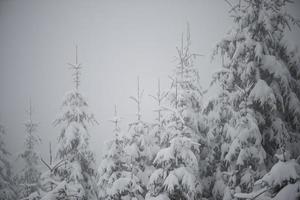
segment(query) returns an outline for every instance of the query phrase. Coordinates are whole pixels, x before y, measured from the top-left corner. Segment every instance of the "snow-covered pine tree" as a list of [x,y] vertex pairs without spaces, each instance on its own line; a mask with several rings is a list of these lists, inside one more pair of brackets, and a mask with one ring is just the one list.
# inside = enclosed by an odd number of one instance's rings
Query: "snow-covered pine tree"
[[0,200],[14,200],[17,198],[17,194],[15,185],[12,179],[12,173],[11,168],[12,170],[9,160],[9,154],[5,147],[4,139],[3,137],[5,133],[4,127],[0,123]]
[[[265,1],[251,0],[240,0],[236,6],[227,1],[232,6],[231,13],[234,20],[235,26],[229,33],[217,46],[215,53],[220,52],[222,59],[223,69],[216,73],[217,81],[222,83],[223,89],[230,100],[232,115],[223,127],[222,136],[225,142],[221,153],[226,161],[226,166],[222,169],[227,177],[224,199],[233,199],[233,193],[241,191],[246,192],[252,190],[253,183],[265,170],[265,166],[269,167],[272,165],[273,155],[279,147],[287,148],[287,144],[293,140],[298,140],[300,111],[299,92],[300,62],[298,50],[288,46],[284,37],[285,32],[293,24],[300,24],[286,10],[289,0],[269,0]],[[293,156],[297,155],[297,151],[292,151]],[[212,107],[211,112],[216,112]]]
[[[114,124],[113,135],[114,133],[113,139],[106,143],[106,147],[104,150],[104,155],[99,167],[98,172],[99,176],[98,181],[99,192],[98,192],[100,200],[111,199],[118,199],[122,197],[121,191],[116,191],[113,189],[113,185],[118,178],[124,177],[129,173],[125,171],[128,169],[127,163],[124,162],[124,139],[121,132],[120,126],[119,126],[121,119],[118,115],[116,105],[113,119],[109,120]],[[114,187],[116,187],[116,183],[115,185]]]
[[156,154],[159,149],[160,148],[166,145],[165,142],[169,139],[161,137],[163,132],[164,132],[166,121],[163,114],[165,110],[164,107],[164,102],[168,96],[168,92],[161,91],[161,88],[160,79],[158,79],[157,86],[157,91],[155,95],[148,95],[153,98],[153,99],[156,103],[156,107],[154,111],[156,114],[157,112],[157,118],[156,116],[155,121],[152,125],[150,131],[150,137],[152,137],[154,141],[151,143],[154,145],[151,151],[153,152],[153,155],[157,155]]
[[141,92],[139,77],[137,79],[137,96],[135,97],[131,96],[130,98],[136,103],[137,109],[137,120],[129,124],[129,128],[128,133],[125,134],[123,138],[124,146],[123,150],[124,152],[124,161],[127,167],[122,172],[121,176],[116,180],[114,182],[112,186],[111,193],[112,199],[136,199],[140,200],[144,199],[146,192],[146,186],[148,182],[149,177],[153,169],[152,164],[153,152],[151,152],[151,149],[153,138],[149,137],[149,125],[142,120],[141,110],[141,106],[143,94],[143,89]]
[[[165,107],[165,103],[168,97],[168,92],[162,91],[161,86],[160,79],[158,79],[157,84],[157,90],[155,94],[153,95],[149,95],[155,102],[156,103],[155,108],[153,111],[155,112],[156,116],[154,121],[149,129],[149,145],[147,148],[149,152],[149,159],[150,163],[153,163],[154,159],[155,159],[156,155],[160,149],[165,147],[167,146],[168,138],[164,137],[166,123],[165,111],[166,111]],[[165,134],[165,136],[167,136],[167,134]]]
[[23,162],[24,162],[24,166],[19,174],[17,174],[18,184],[18,194],[20,199],[35,200],[40,199],[40,191],[39,180],[41,173],[39,166],[39,156],[37,152],[37,145],[39,145],[41,141],[37,134],[37,130],[38,124],[32,120],[33,111],[32,107],[31,100],[29,100],[29,106],[27,111],[28,117],[27,121],[25,124],[26,140],[25,138],[24,147],[25,147],[24,152],[19,155]]
[[191,44],[189,31],[188,31],[185,45],[182,37],[182,46],[178,49],[178,57],[179,63],[175,70],[175,74],[169,96],[171,108],[165,108],[171,112],[166,118],[166,127],[164,131],[161,135],[161,142],[165,145],[157,154],[154,163],[156,169],[151,175],[148,185],[147,199],[196,199],[200,197],[202,188],[200,180],[199,166],[200,154],[199,142],[201,137],[201,109],[202,91],[199,82],[199,74],[197,69],[193,62],[196,55],[190,52],[190,46]]
[[227,152],[228,146],[229,145],[226,141],[226,136],[225,132],[228,130],[227,127],[231,123],[233,116],[235,112],[232,107],[229,93],[225,89],[227,77],[226,76],[222,76],[222,72],[216,74],[213,78],[212,84],[212,88],[209,88],[207,93],[205,93],[205,97],[207,104],[203,104],[204,108],[203,114],[205,115],[207,130],[206,136],[207,140],[207,146],[209,150],[207,153],[208,169],[206,176],[211,178],[215,180],[212,186],[211,184],[208,189],[208,196],[212,196],[216,199],[222,199],[224,192],[225,184],[224,180],[224,176],[222,173],[223,165],[223,161]]
[[63,180],[65,181],[70,189],[76,188],[78,194],[67,197],[67,199],[86,199],[93,200],[97,199],[97,191],[95,182],[96,175],[94,154],[92,152],[89,148],[89,144],[90,136],[88,132],[88,125],[90,124],[97,123],[94,117],[94,115],[89,112],[87,102],[79,90],[81,64],[78,62],[77,49],[76,45],[76,57],[75,64],[69,64],[74,71],[73,75],[74,79],[75,88],[66,94],[63,100],[62,107],[62,112],[59,117],[55,121],[55,125],[62,127],[58,142],[58,147],[57,158],[66,161],[64,167],[60,167],[58,171]]
[[[243,99],[246,92],[240,89],[234,94],[232,94],[224,89],[226,85],[222,81],[228,80],[227,77],[221,77],[222,72],[216,77],[221,78],[214,84],[218,83],[221,87],[216,99],[212,99],[208,105],[206,111],[208,122],[210,129],[207,134],[208,139],[211,149],[209,157],[210,161],[210,166],[214,171],[216,170],[218,175],[216,178],[214,186],[211,191],[214,198],[219,199],[231,199],[234,190],[240,191],[240,187],[246,188],[248,191],[253,185],[254,176],[253,167],[257,168],[264,163],[265,153],[261,145],[261,137],[259,133],[259,130],[252,115],[247,112],[249,112],[247,106],[236,109],[232,104],[236,94]],[[245,106],[246,99],[241,100],[241,104]]]
[[255,189],[250,193],[237,193],[233,196],[240,199],[256,199],[267,200],[271,199],[276,200],[298,200],[300,197],[300,166],[298,162],[294,159],[290,159],[289,153],[284,150],[279,153],[274,155],[278,158],[278,162],[271,168],[271,170],[255,183]]

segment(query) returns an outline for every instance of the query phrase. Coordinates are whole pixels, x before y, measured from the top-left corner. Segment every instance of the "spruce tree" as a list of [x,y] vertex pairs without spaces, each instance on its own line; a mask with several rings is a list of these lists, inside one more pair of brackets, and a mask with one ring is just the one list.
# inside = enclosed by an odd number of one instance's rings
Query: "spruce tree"
[[123,152],[124,152],[123,156],[124,168],[120,176],[114,182],[112,186],[111,193],[111,198],[116,200],[123,199],[136,199],[140,200],[144,199],[146,192],[146,186],[150,175],[152,171],[151,163],[151,159],[153,156],[153,152],[151,152],[150,147],[152,144],[152,138],[149,137],[149,125],[142,120],[142,114],[141,109],[143,93],[144,92],[140,87],[139,76],[137,79],[137,95],[129,97],[135,102],[137,109],[136,116],[136,120],[129,124],[129,128],[128,132],[124,135],[123,140]]
[[[226,77],[220,76],[222,73],[214,75],[212,83],[213,87],[214,88],[210,88],[206,94],[206,100],[208,103],[204,107],[203,114],[205,115],[206,127],[207,127],[206,132],[207,143],[206,145],[208,149],[207,156],[206,160],[208,161],[208,169],[210,170],[206,175],[207,178],[211,177],[212,180],[215,180],[209,186],[208,195],[211,196],[211,195],[216,199],[222,199],[224,194],[224,189],[225,184],[224,179],[224,175],[222,172],[224,168],[224,162],[225,156],[229,147],[226,137],[226,132],[232,119],[235,114],[235,112],[231,106],[230,94],[224,89],[226,85]],[[212,91],[214,93],[213,97],[208,97]]]
[[62,107],[62,111],[58,118],[55,121],[55,125],[62,127],[58,142],[58,147],[57,158],[66,161],[64,167],[59,168],[59,174],[67,183],[70,190],[78,191],[67,199],[87,199],[92,200],[97,199],[97,193],[95,181],[96,176],[94,155],[89,147],[90,136],[88,130],[88,125],[90,124],[97,123],[94,117],[94,115],[89,112],[87,102],[79,90],[80,82],[80,71],[82,67],[80,63],[78,63],[77,48],[76,46],[76,57],[75,64],[69,64],[74,72],[73,75],[75,85],[74,89],[66,94],[63,100]]
[[284,149],[280,149],[280,152],[274,155],[277,159],[277,163],[271,168],[269,172],[265,174],[262,178],[255,182],[255,186],[253,191],[249,193],[237,193],[233,196],[240,199],[265,199],[286,200],[284,199],[292,200],[296,200],[300,198],[300,193],[299,189],[300,181],[300,166],[298,162],[294,159],[289,158],[291,157],[289,152]]
[[[234,199],[233,194],[239,192],[248,192],[252,190],[254,182],[265,173],[266,168],[270,168],[274,162],[274,155],[278,148],[288,148],[290,143],[298,140],[300,111],[299,92],[299,77],[300,73],[298,52],[287,44],[284,36],[286,30],[291,28],[293,24],[300,24],[286,10],[289,0],[272,0],[264,1],[252,0],[248,1],[242,0],[236,6],[227,1],[232,7],[231,12],[235,26],[222,41],[218,43],[215,53],[220,53],[222,60],[222,69],[215,74],[215,84],[221,85],[221,92],[226,95],[229,101],[226,105],[229,111],[225,121],[216,120],[216,127],[222,127],[221,136],[223,143],[220,148],[225,161],[221,167],[225,180],[226,187],[223,199]],[[208,116],[219,112],[220,104],[212,103]],[[292,155],[297,156],[298,152],[291,148]]]
[[155,120],[150,129],[150,135],[153,139],[153,145],[151,150],[155,156],[160,147],[164,147],[167,140],[167,138],[162,138],[162,133],[165,131],[166,119],[164,116],[165,111],[164,104],[165,106],[165,101],[168,96],[168,92],[161,91],[161,88],[160,79],[158,79],[157,86],[157,92],[153,95],[149,95],[155,102],[156,103],[156,107],[154,111],[156,114]]
[[25,122],[26,137],[24,145],[25,147],[25,151],[18,156],[24,161],[24,167],[18,175],[19,191],[19,197],[30,200],[30,199],[34,200],[40,198],[40,191],[39,181],[41,173],[39,167],[39,156],[37,152],[37,145],[39,145],[41,141],[37,134],[37,130],[38,124],[32,120],[33,111],[31,103],[30,99],[28,111],[26,111],[28,115],[28,119],[26,123]]
[[185,44],[182,37],[182,46],[178,50],[178,62],[173,79],[171,90],[168,96],[171,107],[165,109],[169,111],[169,116],[166,116],[166,127],[161,136],[161,140],[164,145],[157,154],[154,163],[156,169],[152,174],[149,181],[147,199],[157,198],[168,199],[196,199],[200,197],[202,188],[200,180],[199,158],[200,152],[199,143],[202,137],[201,130],[201,109],[202,91],[199,82],[199,74],[194,62],[196,54],[190,53],[190,44],[191,46],[190,36],[188,31]]
[[128,167],[127,163],[124,160],[124,139],[121,130],[120,126],[119,126],[121,119],[118,115],[116,105],[113,119],[109,120],[114,124],[113,135],[113,139],[107,142],[104,151],[104,155],[101,162],[98,170],[99,178],[98,177],[99,197],[101,199],[118,199],[122,195],[120,190],[115,191],[112,189],[115,181],[121,177],[124,177],[124,171],[126,171]]

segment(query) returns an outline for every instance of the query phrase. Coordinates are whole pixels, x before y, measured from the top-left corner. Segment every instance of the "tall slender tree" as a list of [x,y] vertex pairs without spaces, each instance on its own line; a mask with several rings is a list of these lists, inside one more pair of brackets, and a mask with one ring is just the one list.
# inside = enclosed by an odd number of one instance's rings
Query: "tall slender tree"
[[178,54],[178,64],[175,70],[175,74],[169,96],[171,107],[166,109],[171,113],[167,116],[166,129],[161,135],[164,139],[165,146],[157,153],[154,163],[156,169],[151,176],[148,185],[148,192],[146,197],[149,199],[153,198],[174,199],[196,199],[200,197],[202,188],[200,180],[199,169],[199,160],[200,146],[199,141],[201,137],[201,130],[200,121],[202,91],[199,82],[199,74],[197,68],[194,64],[194,60],[197,54],[191,54],[190,47],[191,43],[189,31],[188,29],[186,40],[182,40],[181,48],[177,48]]
[[115,104],[115,110],[113,118],[110,121],[114,124],[113,135],[113,139],[106,143],[106,147],[104,150],[104,155],[99,167],[98,171],[99,175],[98,183],[99,191],[99,195],[100,199],[117,199],[121,198],[123,190],[120,188],[116,190],[112,189],[114,185],[116,189],[116,182],[120,177],[124,178],[128,172],[123,173],[127,171],[128,167],[127,163],[124,160],[124,139],[121,133],[120,123],[121,119],[118,115],[117,108]]
[[[164,145],[164,141],[167,141],[167,138],[163,138],[161,135],[164,131],[166,123],[166,119],[164,117],[165,108],[164,107],[165,102],[168,96],[168,92],[161,91],[161,86],[160,79],[158,79],[157,86],[157,91],[155,95],[148,95],[153,98],[153,99],[156,103],[156,109],[153,111],[157,113],[157,118],[156,116],[155,121],[152,126],[150,131],[151,133],[151,137],[153,137],[155,146],[158,148],[162,147]],[[156,150],[152,153],[156,154],[157,152],[157,150]]]
[[137,81],[137,95],[129,97],[136,103],[137,110],[136,115],[136,120],[129,124],[129,128],[128,132],[124,135],[123,140],[123,157],[124,167],[122,172],[118,178],[114,182],[111,189],[111,198],[116,200],[129,198],[130,199],[144,199],[146,191],[146,185],[148,181],[151,170],[150,165],[151,167],[150,161],[151,153],[148,147],[151,146],[151,140],[149,137],[149,125],[142,120],[142,116],[141,107],[142,103],[143,91],[140,87],[140,80],[138,76]]
[[[82,65],[78,62],[77,45],[76,48],[76,55],[75,64],[69,64],[73,72],[74,89],[65,95],[62,105],[62,112],[59,117],[55,121],[55,125],[59,126],[62,128],[59,139],[57,158],[67,160],[64,168],[60,168],[60,174],[67,183],[78,191],[76,195],[74,195],[73,199],[97,199],[97,193],[95,183],[95,178],[96,176],[94,155],[89,148],[89,144],[90,136],[88,132],[88,124],[97,123],[93,115],[88,110],[88,103],[80,92],[79,90],[80,82],[80,77]],[[72,196],[67,198],[72,199]]]
[[41,173],[39,166],[39,156],[37,152],[37,145],[40,145],[41,140],[37,134],[38,123],[34,122],[32,118],[33,116],[33,110],[31,100],[29,100],[29,106],[26,112],[28,116],[28,120],[25,124],[26,138],[24,144],[25,148],[24,152],[19,155],[25,163],[24,167],[18,175],[19,189],[20,189],[19,194],[20,198],[34,199],[38,199],[40,195],[39,189],[39,180]]

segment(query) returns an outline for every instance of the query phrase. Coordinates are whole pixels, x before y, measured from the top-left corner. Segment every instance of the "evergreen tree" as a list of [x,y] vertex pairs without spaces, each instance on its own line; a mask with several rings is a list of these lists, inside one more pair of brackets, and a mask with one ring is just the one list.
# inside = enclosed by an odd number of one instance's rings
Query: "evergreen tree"
[[190,52],[190,46],[191,44],[189,30],[187,34],[186,45],[183,40],[180,50],[178,47],[178,57],[179,63],[175,70],[175,75],[169,96],[171,108],[166,108],[170,113],[166,120],[166,127],[164,131],[161,135],[161,140],[164,145],[162,149],[157,153],[154,163],[156,169],[152,174],[149,181],[147,199],[157,198],[168,199],[196,199],[200,197],[202,186],[200,180],[200,173],[199,169],[200,153],[199,143],[201,138],[203,139],[201,132],[201,109],[202,91],[199,82],[199,74],[197,69],[193,62],[196,55]]
[[[118,116],[116,106],[115,107],[115,111],[114,116],[112,120],[110,120],[114,125],[113,133],[114,133],[113,139],[108,142],[104,151],[105,153],[102,160],[98,170],[99,176],[98,182],[99,190],[99,199],[117,199],[123,194],[115,194],[119,192],[112,190],[114,182],[121,177],[124,177],[124,171],[126,171],[128,167],[124,160],[124,141],[119,124],[120,124],[121,118]],[[120,193],[123,193],[120,191],[119,189]]]
[[18,156],[23,160],[25,165],[20,174],[18,174],[19,191],[19,195],[21,199],[35,200],[40,198],[39,185],[39,180],[41,173],[39,167],[39,156],[36,149],[37,145],[41,142],[41,139],[36,135],[38,124],[33,121],[32,117],[33,111],[31,101],[29,103],[29,107],[27,111],[28,116],[28,120],[25,124],[26,132],[25,149],[23,153]]
[[158,81],[158,90],[155,96],[149,95],[157,101],[158,108],[154,111],[158,114],[155,124],[149,125],[142,120],[141,107],[143,93],[140,89],[139,77],[138,80],[137,97],[130,97],[137,104],[137,120],[130,124],[129,125],[129,129],[127,134],[123,135],[120,134],[120,129],[118,125],[120,118],[115,114],[114,119],[112,121],[115,125],[114,131],[115,135],[114,139],[109,142],[104,158],[99,168],[100,180],[99,178],[100,193],[103,194],[102,199],[117,199],[132,198],[143,199],[146,192],[146,187],[149,177],[153,170],[152,163],[159,148],[160,144],[160,133],[163,128],[162,109],[161,104],[167,93],[161,92],[160,89],[160,81]]
[[59,137],[59,143],[57,157],[58,158],[66,161],[64,167],[59,168],[58,172],[65,182],[66,181],[71,190],[77,191],[77,194],[67,198],[68,199],[87,199],[92,200],[97,198],[96,186],[95,181],[96,173],[94,169],[95,165],[94,155],[89,148],[89,144],[90,136],[88,132],[88,124],[97,122],[94,117],[88,110],[88,104],[82,95],[79,90],[81,65],[78,61],[77,52],[77,46],[76,49],[76,60],[75,64],[69,64],[74,71],[73,75],[75,86],[74,90],[68,92],[64,98],[62,105],[62,113],[55,121],[55,125],[62,127],[62,130]]
[[[234,192],[248,192],[252,190],[254,181],[258,179],[273,163],[273,157],[278,148],[288,148],[290,142],[298,139],[300,110],[299,93],[299,60],[298,52],[287,45],[284,38],[285,31],[293,24],[298,24],[298,21],[285,11],[289,0],[270,0],[264,1],[252,0],[248,1],[242,0],[236,5],[232,5],[231,13],[236,25],[217,46],[215,53],[221,52],[223,70],[216,73],[215,84],[220,84],[222,93],[230,100],[226,101],[227,115],[224,121],[220,120],[220,104],[216,102],[210,104],[211,108],[207,115],[216,115],[216,125],[211,128],[221,127],[221,139],[222,145],[218,147],[225,160],[220,170],[224,172],[226,187],[223,199],[233,199]],[[295,157],[298,152],[292,149],[292,153]]]
[[[224,192],[224,188],[225,184],[224,179],[224,175],[220,169],[224,170],[224,165],[223,161],[227,152],[229,145],[226,141],[226,133],[228,126],[231,122],[235,113],[235,112],[231,106],[230,94],[224,89],[226,85],[226,77],[222,75],[222,72],[213,77],[212,85],[215,87],[209,89],[207,93],[205,94],[208,105],[204,104],[205,109],[204,109],[203,113],[205,116],[206,126],[207,148],[209,149],[207,153],[208,168],[209,170],[206,175],[208,179],[210,177],[214,180],[208,188],[208,195],[211,196],[211,195],[216,199],[222,199]],[[215,94],[211,95],[211,92]]]
[[4,142],[3,137],[5,133],[4,127],[0,124],[0,200],[13,200],[17,198],[17,194],[16,192],[15,185],[12,179],[12,173],[11,169],[12,169],[8,159],[9,155],[9,154],[6,149],[5,146]]
[[160,79],[158,79],[157,87],[157,91],[155,95],[148,95],[153,98],[153,99],[156,103],[156,107],[154,111],[156,114],[157,112],[157,118],[156,116],[155,121],[152,125],[150,129],[150,137],[152,137],[154,141],[153,140],[153,145],[154,145],[151,150],[155,156],[159,149],[159,148],[163,147],[168,139],[161,136],[164,131],[165,131],[166,119],[163,114],[165,112],[164,103],[164,102],[168,96],[168,92],[165,92],[161,91],[161,88]]
[[124,135],[123,140],[123,149],[124,153],[123,156],[123,160],[125,164],[124,169],[121,174],[114,182],[112,186],[111,193],[112,199],[144,199],[146,192],[146,186],[150,175],[153,169],[151,166],[152,165],[151,160],[152,162],[154,156],[151,150],[152,143],[154,138],[149,137],[149,125],[142,120],[141,107],[142,100],[143,94],[143,89],[141,92],[139,78],[138,76],[137,83],[137,96],[135,97],[131,96],[130,98],[136,103],[137,109],[137,120],[129,124],[129,128],[128,132]]
[[278,160],[276,164],[271,168],[271,170],[255,183],[254,191],[250,193],[236,193],[234,196],[241,199],[268,199],[281,200],[285,199],[292,200],[298,200],[300,197],[299,184],[300,186],[300,166],[298,162],[294,159],[290,159],[289,153],[284,150],[279,153],[281,154],[275,154]]

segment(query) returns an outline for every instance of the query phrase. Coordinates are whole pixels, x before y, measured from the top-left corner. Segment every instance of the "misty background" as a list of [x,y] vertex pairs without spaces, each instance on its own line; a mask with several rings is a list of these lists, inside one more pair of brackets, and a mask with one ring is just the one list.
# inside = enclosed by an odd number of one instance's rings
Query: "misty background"
[[[33,118],[39,125],[37,133],[43,141],[39,146],[41,156],[48,158],[48,146],[50,141],[55,146],[60,131],[59,127],[54,127],[53,122],[60,111],[62,100],[65,93],[74,87],[72,80],[72,73],[67,63],[75,63],[75,45],[78,45],[79,62],[83,64],[80,89],[89,103],[90,110],[94,113],[99,125],[90,126],[89,131],[91,138],[91,148],[96,154],[96,158],[99,162],[104,141],[112,138],[113,123],[107,121],[114,115],[114,105],[117,105],[119,114],[123,119],[121,126],[123,130],[127,130],[127,124],[135,119],[136,106],[128,97],[136,94],[137,76],[139,76],[141,87],[145,90],[142,105],[142,119],[149,121],[154,118],[153,109],[156,103],[147,95],[156,93],[157,78],[161,79],[163,89],[168,91],[170,84],[168,77],[175,66],[176,46],[180,46],[181,34],[186,31],[186,24],[189,22],[192,42],[192,51],[205,56],[199,57],[196,64],[200,67],[202,86],[207,89],[211,80],[211,75],[220,65],[219,59],[211,63],[211,56],[214,45],[224,37],[229,28],[233,25],[228,13],[229,7],[224,0],[182,0],[146,1],[142,0],[82,1],[78,0],[48,1],[30,0],[26,1],[8,0],[0,0],[0,118],[0,122],[5,126],[7,134],[5,140],[8,150],[15,156],[22,150],[25,137],[25,131],[24,122],[28,119],[25,111],[28,107],[30,97],[33,105]],[[288,33],[287,39],[293,44],[300,46],[300,28]],[[290,11],[295,17],[300,18],[300,1],[296,0]]]

